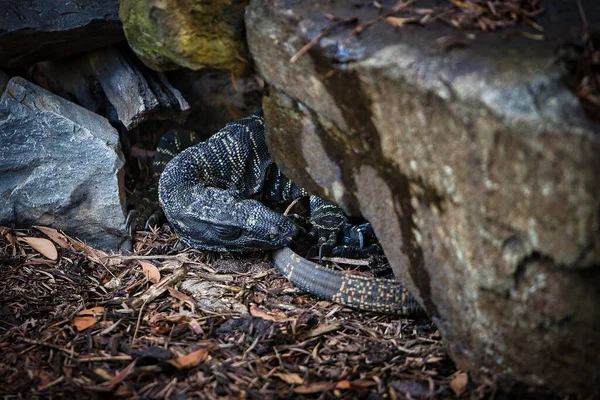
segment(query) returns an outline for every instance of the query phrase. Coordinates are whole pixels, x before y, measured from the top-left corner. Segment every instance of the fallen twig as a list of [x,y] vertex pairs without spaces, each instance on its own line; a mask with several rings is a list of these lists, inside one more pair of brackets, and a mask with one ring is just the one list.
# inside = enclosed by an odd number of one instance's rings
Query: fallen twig
[[[359,259],[353,259],[338,257],[322,257],[321,260],[335,263],[340,264],[352,265],[357,266],[369,266],[370,263],[369,260]],[[316,258],[311,258],[314,260],[318,260],[318,257],[314,257]]]
[[76,361],[80,363],[89,362],[97,362],[120,361],[130,361],[134,358],[133,357],[129,355],[120,355],[116,356],[83,356],[76,359]]
[[342,19],[333,23],[329,26],[322,30],[321,33],[316,36],[308,43],[304,46],[289,59],[290,63],[294,63],[303,55],[307,52],[317,43],[332,30],[336,27],[340,25],[348,24],[349,23],[355,22],[359,19],[356,17],[351,17],[349,18]]
[[380,21],[398,12],[412,4],[412,0],[405,2],[403,0],[399,0],[397,4],[393,8],[388,11],[369,21],[356,27],[352,31],[344,41],[344,45],[347,45],[353,37],[358,35]]
[[66,379],[64,378],[66,377],[62,376],[53,381],[37,389],[37,392],[41,392],[60,383],[61,383]]
[[73,351],[71,351],[62,347],[49,343],[41,341],[29,339],[27,338],[20,338],[23,342],[35,345],[43,346],[58,350],[66,354],[70,357],[74,357]]
[[178,282],[185,277],[188,270],[187,265],[183,264],[180,268],[170,275],[151,287],[139,297],[135,299],[130,303],[133,308],[138,308],[143,304],[151,301],[155,299],[161,295],[166,291],[169,286],[173,285]]

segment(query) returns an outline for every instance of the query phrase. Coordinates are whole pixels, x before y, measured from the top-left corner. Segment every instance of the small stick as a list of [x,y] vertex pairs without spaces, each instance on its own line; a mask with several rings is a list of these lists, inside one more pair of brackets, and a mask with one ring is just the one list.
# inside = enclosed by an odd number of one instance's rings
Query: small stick
[[76,361],[81,363],[86,362],[92,362],[115,361],[130,361],[134,358],[133,357],[129,355],[121,355],[117,356],[97,356],[81,357],[77,359],[76,360]]
[[246,350],[243,355],[242,358],[242,360],[246,359],[247,355],[256,347],[261,337],[259,336],[257,336],[250,346]]
[[185,259],[185,255],[179,254],[175,255],[155,255],[147,256],[135,255],[129,256],[111,255],[106,257],[110,259],[133,260],[142,260],[165,259],[175,259],[180,260]]
[[584,27],[584,29],[586,32],[587,34],[588,28],[588,24],[585,12],[582,5],[580,0],[577,0],[578,11]]
[[287,216],[291,210],[301,199],[302,198],[296,198],[289,204],[283,214],[285,216]]
[[73,355],[72,351],[69,350],[54,344],[48,343],[41,341],[24,338],[20,339],[25,342],[30,344],[48,347],[57,350],[61,351],[72,357]]
[[344,45],[347,45],[351,39],[353,35],[357,35],[363,32],[369,28],[373,25],[385,18],[402,10],[412,4],[412,0],[405,2],[403,0],[399,0],[397,4],[393,8],[377,17],[377,18],[371,20],[354,28],[353,30],[344,41]]
[[143,313],[144,306],[147,304],[150,299],[149,297],[141,306],[138,315],[134,332],[131,343],[132,348],[134,346],[137,335],[141,321],[141,320]]
[[155,299],[161,295],[166,291],[168,287],[180,281],[186,274],[188,270],[187,266],[188,265],[184,264],[172,274],[162,280],[158,283],[152,286],[147,290],[139,297],[132,301],[131,306],[134,308],[138,308],[143,304],[151,301]]
[[358,19],[357,17],[352,17],[348,18],[342,19],[333,23],[321,31],[321,33],[316,36],[308,43],[304,46],[296,53],[289,59],[290,63],[294,63],[303,55],[307,52],[317,43],[332,30],[337,26],[347,24],[352,22],[356,22]]
[[236,83],[235,76],[233,72],[234,71],[230,71],[230,78],[234,89],[236,93],[239,93],[239,91]]
[[63,382],[65,378],[63,375],[55,380],[39,388],[37,391],[38,392],[44,391],[44,390]]
[[[338,257],[322,257],[321,260],[327,261],[335,263],[342,264],[358,266],[369,266],[369,261],[367,260],[353,259]],[[318,260],[318,257],[314,257],[313,260]]]

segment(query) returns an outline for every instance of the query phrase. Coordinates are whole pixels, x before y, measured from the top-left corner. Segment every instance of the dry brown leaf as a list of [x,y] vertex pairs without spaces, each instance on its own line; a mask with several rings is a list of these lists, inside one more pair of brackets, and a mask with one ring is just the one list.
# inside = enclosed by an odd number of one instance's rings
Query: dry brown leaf
[[36,386],[38,389],[43,387],[50,383],[51,381],[49,376],[46,372],[42,370],[38,370],[38,371],[33,372],[34,378],[35,376]]
[[173,288],[168,287],[168,290],[171,296],[172,296],[181,301],[189,306],[192,312],[195,312],[196,303],[193,298]]
[[85,330],[94,325],[98,322],[98,318],[91,316],[83,316],[81,317],[75,317],[73,321],[72,320],[72,325],[76,327],[76,329],[80,332]]
[[148,262],[144,261],[139,261],[139,262],[142,267],[143,274],[153,283],[157,283],[159,282],[161,277],[158,268],[152,264]]
[[71,324],[80,332],[96,324],[104,314],[106,308],[99,306],[88,309],[83,310],[78,313],[73,320]]
[[187,323],[192,330],[194,334],[199,335],[204,334],[204,332],[198,321],[192,318],[189,318],[188,322],[187,320]]
[[133,394],[127,384],[120,384],[117,388],[112,394],[113,398],[132,398]]
[[275,373],[273,375],[279,378],[285,382],[289,384],[294,384],[301,385],[304,383],[304,379],[299,375],[295,373]]
[[18,239],[18,241],[23,242],[27,244],[34,249],[47,258],[51,260],[56,260],[58,257],[58,253],[54,244],[50,240],[42,238],[28,237],[23,237]]
[[70,249],[71,247],[67,238],[67,237],[53,228],[42,226],[33,226],[38,230],[46,235],[59,246],[65,249]]
[[118,385],[124,381],[127,377],[133,370],[135,366],[137,360],[135,358],[127,367],[122,370],[112,378],[108,381],[95,386],[89,388],[98,391],[106,392],[111,391]]
[[94,368],[94,373],[98,375],[107,381],[109,381],[111,378],[112,380],[112,376],[106,369],[100,368],[96,368],[95,370]]
[[342,324],[340,323],[334,323],[332,324],[320,325],[307,333],[307,338],[311,338],[330,333],[338,330],[342,328]]
[[458,7],[462,9],[471,11],[477,14],[481,14],[486,11],[485,10],[484,8],[476,4],[472,3],[468,1],[460,0],[451,0],[452,3]]
[[254,293],[253,296],[253,302],[259,304],[263,303],[266,298],[267,297],[265,293]]
[[367,389],[370,387],[378,385],[375,381],[366,379],[357,379],[349,382],[352,389]]
[[351,382],[347,380],[344,380],[337,382],[335,388],[338,389],[351,389],[352,387]]
[[252,316],[261,318],[266,320],[273,321],[277,321],[283,319],[287,317],[284,313],[280,312],[267,312],[259,308],[254,306],[250,306],[250,313]]
[[416,18],[409,17],[405,18],[395,17],[386,17],[384,20],[388,23],[394,26],[398,27],[402,27],[406,24],[408,23],[415,22]]
[[294,389],[294,392],[300,394],[309,394],[325,392],[331,390],[335,387],[335,383],[331,382],[313,382],[305,385],[299,386]]
[[170,315],[165,317],[160,314],[158,314],[149,320],[150,323],[154,325],[160,323],[163,318],[164,317],[167,321],[172,322],[185,323],[189,325],[189,326],[195,334],[204,334],[199,322],[196,319],[186,315]]
[[17,250],[17,242],[15,237],[12,233],[8,228],[2,227],[0,225],[0,233],[4,235],[7,241],[11,244],[12,248],[12,253],[13,257],[16,256]]
[[199,349],[188,354],[169,361],[174,367],[181,369],[186,368],[190,368],[200,364],[208,359],[209,355],[208,351],[204,349]]
[[467,384],[468,384],[468,377],[467,373],[463,372],[460,372],[454,377],[450,383],[450,386],[456,396],[460,396],[461,394],[465,392]]

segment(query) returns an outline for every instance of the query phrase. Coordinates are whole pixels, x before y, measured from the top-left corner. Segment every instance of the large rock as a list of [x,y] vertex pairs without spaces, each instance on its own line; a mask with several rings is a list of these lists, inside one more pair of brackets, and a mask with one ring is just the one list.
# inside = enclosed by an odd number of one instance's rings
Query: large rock
[[124,40],[123,30],[118,17],[119,0],[75,0],[56,1],[34,0],[0,0],[0,67],[25,67],[36,61],[57,59],[100,48]]
[[195,70],[208,67],[226,69],[239,76],[246,68],[247,51],[244,36],[243,13],[248,0],[193,0],[189,1],[167,0],[121,0],[120,15],[128,42],[137,55],[151,68],[161,71],[175,69],[183,66]]
[[7,88],[0,100],[0,202],[0,224],[13,224],[17,226],[28,227],[34,224],[50,226],[64,230],[68,234],[86,241],[96,247],[107,250],[116,248],[119,243],[124,226],[123,194],[120,171],[124,163],[117,132],[106,119],[49,92],[19,77],[9,80]]
[[190,107],[179,91],[170,85],[163,73],[150,70],[133,55],[113,47],[107,47],[81,56],[62,61],[45,61],[33,65],[29,72],[31,79],[40,86],[62,96],[74,100],[78,104],[115,122],[120,122],[128,131],[149,119],[185,121]]
[[[395,27],[382,21],[356,36],[349,35],[352,28],[338,25],[299,58],[292,56],[333,23],[331,17],[360,16],[360,24],[379,15],[374,8],[356,8],[344,1],[279,1],[253,0],[246,13],[247,38],[257,71],[271,87],[264,104],[269,147],[286,174],[306,188],[337,202],[352,214],[362,214],[371,221],[397,277],[404,280],[436,322],[458,367],[471,371],[476,378],[483,374],[572,392],[593,393],[600,385],[600,272],[600,126],[587,118],[577,97],[566,87],[569,65],[555,52],[561,40],[536,41],[537,36],[474,33],[469,37],[445,25]],[[538,19],[549,38],[568,39],[567,34],[582,34],[576,3],[546,3],[544,16]],[[598,30],[599,15],[592,2],[582,2],[592,31]]]

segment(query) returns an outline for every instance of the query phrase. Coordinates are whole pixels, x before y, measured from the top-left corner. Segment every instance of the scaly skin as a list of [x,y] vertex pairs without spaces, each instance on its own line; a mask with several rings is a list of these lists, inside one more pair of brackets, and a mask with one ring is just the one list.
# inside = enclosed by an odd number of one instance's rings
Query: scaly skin
[[[223,252],[284,249],[275,253],[274,261],[277,269],[295,284],[315,295],[355,308],[380,312],[403,314],[414,314],[418,307],[414,298],[410,296],[398,281],[352,276],[317,265],[298,256],[286,247],[297,233],[296,225],[288,218],[274,211],[255,199],[261,196],[264,203],[281,204],[309,194],[285,177],[274,164],[266,145],[262,112],[251,116],[229,124],[205,142],[187,148],[169,162],[160,176],[158,192],[160,205],[182,243],[195,248]],[[313,231],[319,239],[319,245],[335,250],[343,231],[350,231],[346,216],[340,208],[315,196],[310,196],[311,220]],[[171,149],[158,148],[157,154],[171,154]],[[175,140],[164,140],[169,143]]]

